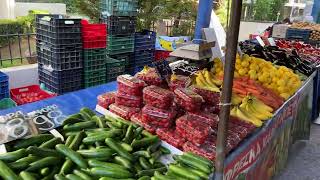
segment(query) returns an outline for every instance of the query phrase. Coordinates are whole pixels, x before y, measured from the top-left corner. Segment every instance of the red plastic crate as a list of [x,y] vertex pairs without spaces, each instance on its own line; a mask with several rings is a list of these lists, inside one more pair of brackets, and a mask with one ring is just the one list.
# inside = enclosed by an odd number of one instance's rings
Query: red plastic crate
[[155,60],[158,61],[159,60],[168,58],[170,55],[171,51],[167,51],[157,50],[155,52]]
[[38,101],[56,96],[55,94],[50,94],[45,91],[44,91],[41,89],[40,89],[39,85],[33,85],[24,87],[12,89],[10,91],[11,98],[18,104],[16,105],[21,105]]
[[86,49],[87,49],[106,48],[107,44],[106,38],[107,36],[107,28],[106,24],[89,24],[87,20],[83,20],[81,21],[82,27],[82,32],[83,48]]

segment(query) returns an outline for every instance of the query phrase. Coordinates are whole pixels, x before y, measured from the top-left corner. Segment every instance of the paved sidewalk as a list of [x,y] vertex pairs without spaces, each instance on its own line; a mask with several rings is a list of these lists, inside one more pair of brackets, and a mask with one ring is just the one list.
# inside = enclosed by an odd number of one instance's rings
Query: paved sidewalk
[[300,141],[295,144],[291,150],[288,161],[286,169],[278,176],[273,179],[276,180],[320,180],[320,125],[315,124],[311,126],[311,136],[310,141]]

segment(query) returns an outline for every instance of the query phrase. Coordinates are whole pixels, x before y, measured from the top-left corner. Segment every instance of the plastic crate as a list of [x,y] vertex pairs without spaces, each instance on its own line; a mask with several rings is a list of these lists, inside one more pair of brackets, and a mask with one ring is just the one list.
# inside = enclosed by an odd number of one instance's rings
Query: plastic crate
[[84,72],[84,87],[86,88],[99,85],[106,83],[106,68],[102,69],[93,71]]
[[134,52],[134,36],[108,36],[107,41],[108,44],[107,49],[107,54],[109,55],[113,55],[127,53]]
[[64,16],[60,15],[53,15],[43,14],[39,14],[37,15],[36,16],[36,27],[37,31],[40,30],[46,31],[48,34],[46,35],[53,37],[57,34],[61,33],[65,34],[66,33],[81,33],[81,19],[72,19],[64,18]]
[[82,68],[83,66],[82,46],[81,45],[63,45],[57,46],[49,45],[45,43],[41,43],[37,42],[37,52],[38,62],[44,65],[49,66],[53,69],[58,71],[78,68]]
[[0,71],[0,99],[4,98],[9,97],[9,79],[8,75]]
[[146,50],[155,50],[156,36],[156,32],[145,30],[141,32],[136,32],[135,35],[135,51]]
[[136,0],[101,0],[100,5],[101,10],[101,14],[105,17],[110,16],[137,16],[138,8],[138,1]]
[[107,60],[106,70],[107,82],[113,81],[116,80],[117,76],[124,74],[125,70],[126,59],[119,59],[119,60],[108,57]]
[[106,58],[107,60],[106,53],[106,49],[84,49],[84,69],[85,73],[87,71],[99,70],[107,68],[106,67]]
[[130,64],[134,64],[134,53],[123,53],[125,54],[110,55],[108,56],[110,57],[117,60],[125,60],[125,65],[126,67],[130,65]]
[[134,62],[135,66],[142,66],[152,64],[153,60],[154,62],[155,56],[155,51],[153,50],[147,50],[143,51],[136,51],[134,57]]
[[111,16],[106,17],[108,18],[103,18],[101,21],[106,24],[107,24],[108,29],[107,30],[108,35],[129,35],[134,34],[135,30],[136,22],[136,18],[134,17],[127,17]]
[[156,61],[168,58],[170,55],[171,51],[167,51],[157,50],[155,52],[155,59]]
[[39,101],[45,99],[50,98],[55,96],[54,94],[50,94],[45,91],[41,90],[40,86],[38,85],[33,85],[29,86],[12,89],[10,91],[11,99],[17,103],[17,105],[21,105],[33,102]]
[[82,68],[67,70],[61,71],[57,71],[50,69],[48,69],[40,64],[39,65],[39,82],[44,84],[46,88],[50,91],[58,94],[62,94],[82,89],[83,87],[83,70]]
[[2,110],[12,108],[17,106],[16,102],[15,102],[10,98],[5,98],[1,100],[0,101],[0,110]]
[[295,29],[289,28],[287,31],[286,35],[286,39],[293,40],[300,40],[306,42],[310,39],[309,38],[311,31],[309,30],[299,29]]
[[107,28],[106,24],[89,24],[88,21],[84,20],[81,21],[82,27],[82,34],[83,48],[86,49],[107,48],[106,47],[107,43],[106,45]]

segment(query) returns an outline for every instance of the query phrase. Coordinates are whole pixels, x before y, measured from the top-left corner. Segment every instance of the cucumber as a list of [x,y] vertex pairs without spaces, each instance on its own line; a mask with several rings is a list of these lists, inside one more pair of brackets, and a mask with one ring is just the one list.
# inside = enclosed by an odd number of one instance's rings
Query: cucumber
[[111,129],[109,128],[96,128],[94,129],[90,129],[86,130],[86,134],[89,135],[95,133],[97,133],[105,131],[109,131]]
[[78,176],[84,180],[92,180],[92,178],[87,174],[83,171],[75,169],[73,172],[74,174]]
[[91,117],[96,115],[97,114],[90,109],[86,107],[85,107],[81,109],[80,108],[80,112],[83,112],[87,114]]
[[48,175],[50,172],[50,170],[47,166],[46,168],[43,168],[40,170],[40,174],[44,176]]
[[160,150],[163,154],[171,154],[171,151],[168,149],[162,146],[161,145]]
[[68,147],[70,147],[70,145],[73,141],[76,135],[70,135],[72,136],[68,136],[65,142],[65,145]]
[[131,169],[132,167],[132,165],[130,161],[125,158],[124,158],[120,156],[116,156],[115,155],[114,160],[116,163],[121,165],[128,169]]
[[105,118],[108,120],[112,122],[119,122],[128,126],[133,125],[134,128],[136,128],[139,126],[129,121],[123,119],[119,117],[115,118],[117,117],[108,116],[110,115],[105,115]]
[[92,121],[87,121],[85,122],[81,122],[70,125],[67,125],[63,126],[63,130],[66,131],[80,131],[82,130],[91,128],[96,127],[96,123]]
[[76,164],[80,167],[83,168],[87,168],[88,166],[88,165],[85,159],[78,153],[74,151],[70,148],[69,148],[62,144],[60,144],[56,145],[57,152],[58,151],[62,154],[66,156]]
[[60,159],[56,157],[47,157],[43,158],[32,163],[30,165],[26,170],[27,171],[33,171],[41,169],[52,165],[57,165],[55,164],[59,163]]
[[136,172],[142,171],[143,170],[140,164],[138,162],[134,164],[134,168]]
[[89,136],[83,139],[83,143],[88,144],[93,144],[97,141],[105,141],[106,138],[110,138],[121,135],[123,132],[122,130],[118,129],[114,129],[109,131],[101,133],[100,133],[97,135],[93,136]]
[[151,154],[151,155],[154,160],[158,160],[162,154],[163,153],[159,150],[155,152]]
[[65,176],[67,177],[66,178],[69,180],[84,180],[82,178],[74,174],[69,174]]
[[155,179],[158,180],[176,180],[176,178],[174,177],[169,176],[165,175],[163,175],[157,171],[154,173],[154,175]]
[[3,153],[5,154],[0,154],[0,160],[6,162],[12,162],[17,160],[23,157],[27,156],[28,153],[27,153],[26,149],[21,149],[11,152]]
[[134,138],[136,138],[141,135],[144,129],[143,127],[140,127],[136,128],[136,129],[134,133]]
[[39,134],[39,135],[31,137],[27,139],[19,140],[14,146],[15,149],[19,149],[26,148],[32,145],[37,145],[42,143],[48,141],[54,137],[53,135],[49,134]]
[[59,174],[65,175],[71,172],[72,170],[73,165],[74,167],[74,163],[68,158],[67,157],[61,168]]
[[158,141],[158,142],[151,145],[147,148],[147,151],[151,153],[152,153],[158,150],[158,149],[161,145],[161,141]]
[[213,167],[213,163],[209,160],[203,157],[202,157],[190,152],[186,152],[188,153],[185,153],[181,156],[192,158],[190,159],[194,159],[192,160],[199,163],[205,164],[209,166],[211,168]]
[[71,115],[64,120],[62,124],[63,126],[69,124],[73,124],[75,123],[84,121],[83,117],[78,113],[76,114]]
[[63,157],[55,150],[44,148],[40,148],[33,146],[29,146],[31,147],[27,148],[27,152],[30,154],[41,157],[46,157],[50,156],[55,157]]
[[79,113],[84,120],[84,121],[88,121],[86,122],[91,121],[91,116],[85,112],[81,112]]
[[142,168],[146,170],[152,169],[152,165],[143,157],[139,157],[139,162]]
[[95,121],[99,128],[105,128],[106,127],[105,123],[102,119],[97,116],[93,116],[92,119],[94,121]]
[[122,142],[121,141],[120,146],[122,146],[122,148],[126,150],[128,152],[132,152],[133,150],[133,148],[131,147],[132,146],[126,143]]
[[30,165],[31,163],[36,161],[40,159],[39,158],[34,156],[27,156],[29,157],[25,157],[18,160],[14,162],[8,164],[10,168],[11,168],[18,171],[24,170],[29,167],[29,163]]
[[134,132],[134,128],[131,124],[127,129],[125,136],[123,140],[125,143],[131,144],[132,140],[133,140]]
[[140,171],[137,173],[139,177],[146,176],[150,176],[150,177],[154,175],[154,172],[158,171],[159,172],[163,173],[167,171],[167,168],[165,167],[161,167],[163,168],[158,168],[154,169],[144,170]]
[[85,133],[82,131],[81,131],[78,133],[77,134],[70,145],[68,147],[73,150],[78,150],[80,145],[81,145],[82,142],[84,137],[85,137]]
[[95,142],[96,149],[97,148],[105,148],[105,144],[102,142]]
[[31,173],[25,171],[21,171],[23,172],[20,172],[19,176],[20,176],[22,180],[36,180],[36,176],[35,178]]
[[81,131],[71,131],[69,132],[65,132],[65,136],[67,137],[71,136],[75,136]]
[[132,178],[126,178],[122,179],[124,178],[120,179],[116,178],[105,177],[102,177],[98,179],[101,180],[136,180]]
[[8,167],[4,162],[0,160],[0,176],[5,180],[21,180],[21,178],[16,175],[11,168]]
[[96,160],[89,160],[88,163],[90,167],[101,167],[108,168],[121,169],[125,170],[125,167],[124,166],[113,163],[103,162]]
[[165,165],[160,162],[155,162],[153,165],[154,168],[158,168],[165,167]]
[[154,135],[149,132],[145,130],[143,130],[141,134],[145,136],[146,137],[153,137]]
[[46,142],[43,143],[38,147],[42,148],[46,148],[50,149],[55,147],[55,145],[62,143],[62,142],[61,138],[56,137]]
[[88,158],[107,158],[107,159],[111,158],[114,152],[112,149],[106,148],[101,149],[103,148],[99,149],[95,149],[85,150],[78,150],[77,152],[83,156],[83,157]]
[[42,180],[52,180],[54,178],[55,174],[57,174],[59,171],[59,166],[54,166],[49,175],[48,175],[41,179]]
[[141,177],[137,180],[151,180],[151,177],[147,176],[142,176],[144,177]]
[[79,150],[87,149],[86,145],[82,144],[79,146]]
[[142,148],[143,147],[147,147],[153,144],[158,142],[159,140],[160,139],[156,136],[152,136],[154,137],[147,137],[140,140],[134,140],[131,145],[134,149]]
[[194,169],[197,169],[205,173],[206,174],[210,174],[211,172],[211,168],[206,164],[200,163],[196,161],[193,161],[193,159],[187,156],[177,156],[177,159],[176,160],[180,163],[188,166]]
[[54,177],[55,180],[69,180],[67,178],[60,174],[56,174]]
[[90,170],[93,175],[95,175],[104,177],[119,178],[117,179],[122,178],[130,178],[134,176],[130,173],[130,172],[126,170],[114,169],[99,167],[95,167]]
[[114,129],[118,129],[118,126],[113,124],[113,122],[106,122],[106,124],[109,128]]
[[189,170],[180,166],[174,165],[170,165],[169,167],[169,171],[170,171],[174,174],[175,174],[179,177],[192,180],[201,180],[201,177],[196,174],[192,173],[193,172],[187,171]]
[[148,151],[144,150],[140,150],[142,151],[137,151],[132,154],[136,157],[140,157],[151,158],[151,155]]
[[133,156],[130,154],[121,146],[112,139],[111,138],[107,138],[105,141],[108,146],[115,151],[116,151],[117,154],[129,160],[129,161],[133,161]]

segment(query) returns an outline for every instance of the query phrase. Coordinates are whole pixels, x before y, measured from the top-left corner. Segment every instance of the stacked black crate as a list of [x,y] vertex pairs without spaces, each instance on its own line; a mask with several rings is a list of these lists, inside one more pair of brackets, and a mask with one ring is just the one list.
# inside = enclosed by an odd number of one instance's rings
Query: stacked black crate
[[82,45],[81,36],[81,19],[67,19],[60,15],[37,15],[36,21],[37,43],[36,42],[37,50],[39,77],[39,82],[45,85],[48,90],[57,94],[61,94],[82,89],[83,85],[83,76],[82,78],[83,70]]
[[152,63],[155,59],[155,50],[156,34],[155,32],[147,30],[143,30],[145,31],[135,33],[135,46],[134,61],[135,63],[134,68],[134,72],[132,73],[135,73],[143,69],[144,66],[152,66]]
[[107,73],[107,82],[114,81],[118,75],[123,74],[130,66],[134,66],[134,36],[136,23],[137,7],[137,0],[101,0],[101,14],[102,16],[101,21],[107,25]]

